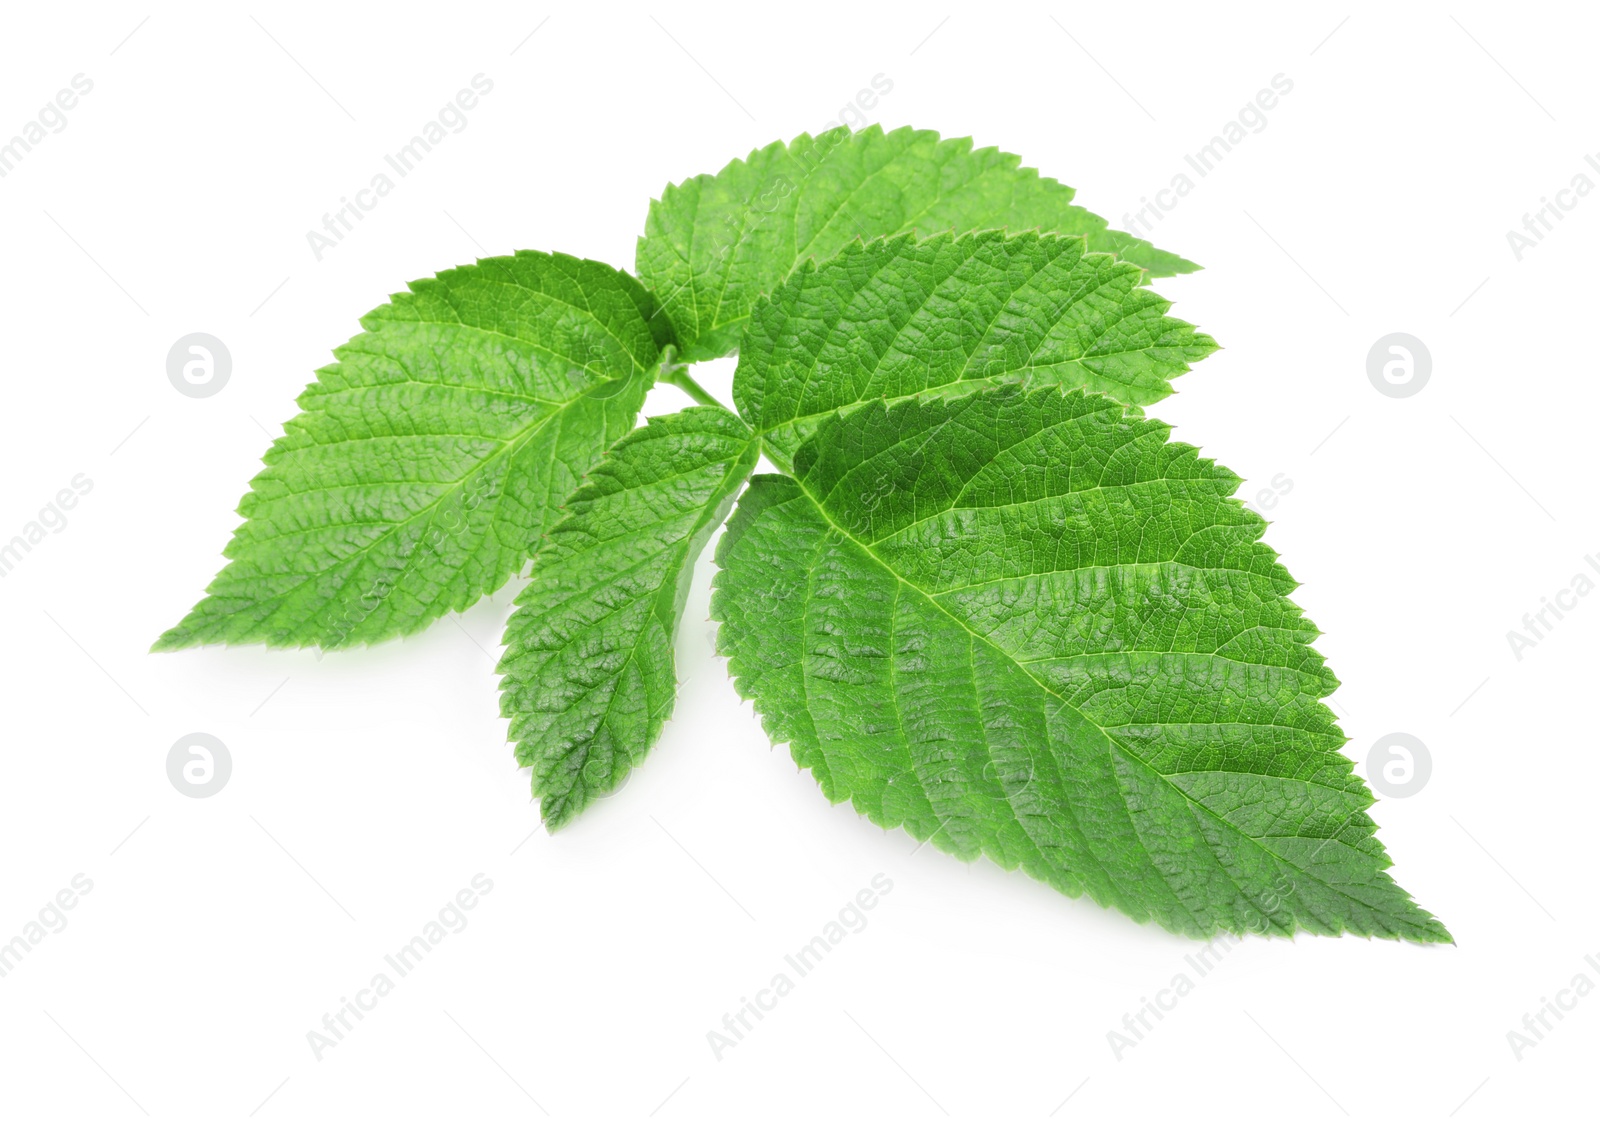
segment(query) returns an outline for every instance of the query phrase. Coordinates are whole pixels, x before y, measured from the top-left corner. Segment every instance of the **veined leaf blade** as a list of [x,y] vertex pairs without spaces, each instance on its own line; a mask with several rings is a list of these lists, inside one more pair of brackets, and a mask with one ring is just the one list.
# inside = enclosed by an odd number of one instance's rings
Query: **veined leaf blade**
[[967,860],[980,855],[1181,934],[1313,932],[1448,942],[1450,934],[1393,882],[1368,809],[1374,799],[1340,752],[1346,738],[1322,700],[1337,684],[1311,643],[1318,632],[1288,596],[1296,584],[1259,538],[1265,522],[1230,497],[1239,479],[1167,437],[1167,427],[1094,395],[1010,388],[980,391],[962,399],[867,405],[827,421],[797,454],[793,476],[756,476],[719,544],[713,610],[738,691],[755,702],[771,735],[818,778],[826,796]]
[[936,132],[901,128],[886,133],[876,125],[855,133],[842,126],[814,137],[804,135],[757,150],[714,175],[703,175],[669,187],[651,206],[636,255],[636,271],[662,299],[689,362],[732,353],[755,301],[807,259],[826,260],[850,242],[899,234],[1003,228],[1018,232],[1032,229],[1087,237],[1091,250],[1112,253],[1156,276],[1193,272],[1199,266],[1110,227],[1101,217],[1074,203],[1074,190],[1021,165],[1021,158],[992,148],[975,148],[970,138],[941,139]]
[[335,351],[336,359],[298,399],[302,411],[270,448],[238,511],[245,519],[225,550],[230,560],[191,613],[156,642],[156,651],[213,643],[338,647],[409,634],[497,589],[525,563],[562,502],[609,445],[631,429],[670,336],[653,298],[635,279],[607,265],[557,254],[521,252],[460,267],[416,283],[361,319],[365,331]]
[[755,465],[760,442],[738,418],[721,408],[699,406],[651,420],[624,438],[569,500],[565,517],[548,535],[506,630],[501,701],[520,764],[533,768],[533,786],[546,826],[553,831],[566,824],[596,798],[617,789],[653,746],[675,702],[676,682],[673,643],[695,562]]

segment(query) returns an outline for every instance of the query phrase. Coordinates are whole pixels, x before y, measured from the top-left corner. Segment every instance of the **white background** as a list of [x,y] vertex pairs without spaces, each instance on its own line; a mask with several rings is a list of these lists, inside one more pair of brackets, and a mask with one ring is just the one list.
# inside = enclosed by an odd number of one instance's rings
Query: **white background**
[[[79,472],[94,488],[0,585],[5,742],[0,784],[0,937],[10,938],[79,872],[94,889],[0,984],[0,1119],[11,1128],[863,1126],[1217,1125],[1521,1126],[1590,1108],[1600,995],[1587,998],[1519,1061],[1505,1037],[1600,952],[1593,855],[1596,770],[1592,697],[1600,597],[1588,598],[1518,661],[1505,636],[1600,552],[1592,505],[1596,193],[1518,262],[1505,237],[1600,149],[1591,57],[1597,29],[1577,6],[1276,5],[1202,14],[1192,6],[619,8],[278,4],[257,9],[31,5],[7,13],[0,135],[10,136],[78,72],[94,89],[0,185],[0,330],[4,335],[0,542],[18,533]],[[1294,90],[1156,229],[1153,239],[1208,268],[1156,287],[1223,345],[1155,412],[1246,479],[1246,499],[1285,475],[1270,529],[1343,684],[1335,698],[1355,762],[1390,731],[1418,736],[1434,757],[1426,787],[1375,809],[1399,881],[1456,934],[1455,948],[1325,938],[1243,942],[1121,1061],[1105,1036],[1182,969],[1196,945],[981,862],[968,866],[827,804],[734,694],[706,618],[710,562],[698,572],[679,642],[681,695],[662,742],[622,791],[549,838],[504,738],[493,669],[510,589],[408,641],[326,656],[249,647],[147,655],[219,568],[239,496],[312,370],[406,279],[517,247],[565,251],[629,267],[651,195],[763,144],[827,125],[878,74],[894,86],[864,118],[975,136],[1066,182],[1116,226],[1280,72]],[[895,886],[869,919],[719,1063],[706,1036],[878,872]],[[478,72],[494,92],[321,263],[304,238]],[[495,885],[470,918],[319,1062],[305,1038],[477,873]],[[231,348],[232,380],[207,400],[179,395],[164,373],[170,344],[198,329]],[[1429,345],[1434,374],[1416,397],[1383,397],[1366,378],[1368,347],[1398,329]],[[215,798],[185,798],[166,779],[168,747],[197,730],[227,743],[234,773]],[[731,362],[696,371],[725,397]],[[660,389],[652,411],[686,400]]]

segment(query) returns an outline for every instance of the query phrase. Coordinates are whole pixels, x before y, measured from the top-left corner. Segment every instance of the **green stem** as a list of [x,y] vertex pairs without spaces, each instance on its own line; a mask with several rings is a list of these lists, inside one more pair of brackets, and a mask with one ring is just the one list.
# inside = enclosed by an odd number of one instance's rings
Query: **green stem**
[[[722,408],[726,411],[733,412],[689,376],[687,364],[675,361],[675,348],[670,345],[664,348],[661,363],[661,380],[677,387],[688,393],[695,402],[701,405]],[[792,466],[785,457],[763,444],[762,450],[771,462],[785,475],[793,476]]]
[[678,368],[673,370],[665,380],[686,392],[700,405],[711,406],[727,409],[718,400],[690,377],[686,368]]

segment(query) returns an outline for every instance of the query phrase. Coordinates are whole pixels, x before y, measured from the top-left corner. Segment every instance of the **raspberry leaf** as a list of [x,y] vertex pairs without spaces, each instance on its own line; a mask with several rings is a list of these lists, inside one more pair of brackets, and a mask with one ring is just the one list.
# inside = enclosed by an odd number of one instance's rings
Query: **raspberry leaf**
[[722,408],[698,406],[654,419],[624,438],[568,501],[566,517],[553,528],[536,557],[532,574],[506,629],[501,702],[520,764],[533,768],[533,785],[547,829],[561,828],[598,796],[616,789],[653,746],[675,701],[674,640],[695,562],[751,472],[759,450],[758,440],[739,419]]
[[557,254],[522,252],[462,266],[416,283],[361,319],[364,332],[347,342],[298,399],[302,411],[271,446],[238,511],[245,519],[225,550],[230,560],[191,613],[156,642],[157,651],[217,642],[334,647],[409,634],[497,589],[523,566],[563,500],[608,447],[631,428],[671,336],[653,298],[635,279],[607,265]]
[[1115,254],[1156,277],[1191,272],[1199,266],[1125,233],[1110,230],[1105,219],[1073,203],[1074,190],[1021,165],[1021,158],[992,148],[975,148],[970,138],[942,139],[932,131],[902,128],[886,133],[877,125],[855,133],[842,126],[813,138],[805,133],[788,143],[776,142],[726,166],[719,174],[698,176],[668,188],[651,205],[636,256],[637,274],[662,300],[687,361],[731,354],[757,298],[773,289],[806,258],[828,259],[850,242],[899,234],[1005,228],[1018,232],[1031,229],[1087,237],[1091,250]]
[[737,687],[831,799],[966,860],[980,856],[1178,933],[1342,934],[1449,942],[1449,933],[1393,882],[1368,809],[1374,799],[1340,751],[1346,739],[1323,700],[1338,683],[1312,645],[1318,631],[1288,596],[1297,585],[1260,538],[1266,523],[1231,497],[1239,478],[1169,438],[1167,426],[1084,392],[992,388],[955,400],[869,404],[827,420],[796,454],[793,476],[756,476],[719,542],[713,612]]
[[748,423],[764,433],[768,449],[789,457],[820,420],[836,410],[879,399],[893,400],[933,392],[948,397],[1006,381],[1086,389],[1134,406],[1150,405],[1172,391],[1170,381],[1218,348],[1213,338],[1168,315],[1169,302],[1139,286],[1140,269],[1104,253],[1087,253],[1083,238],[990,231],[919,241],[907,236],[854,245],[819,265],[807,263],[754,307],[735,376],[734,399]]

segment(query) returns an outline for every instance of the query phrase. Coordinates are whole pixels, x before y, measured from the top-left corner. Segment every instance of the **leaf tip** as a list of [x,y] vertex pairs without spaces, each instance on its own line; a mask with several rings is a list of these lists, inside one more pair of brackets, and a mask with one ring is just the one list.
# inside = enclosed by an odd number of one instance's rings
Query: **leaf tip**
[[149,653],[153,654],[179,651],[195,643],[190,633],[185,630],[182,622],[176,625],[162,633],[149,647]]

